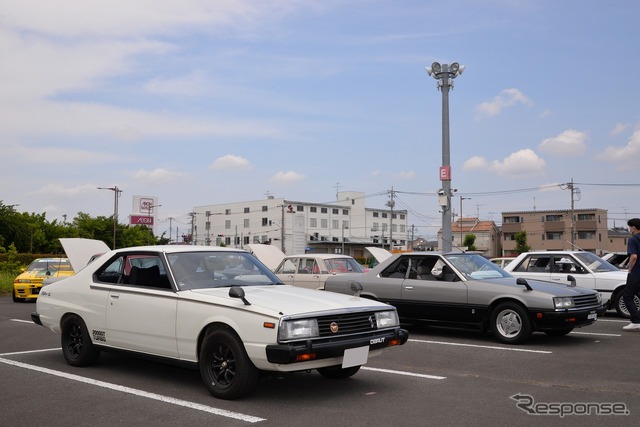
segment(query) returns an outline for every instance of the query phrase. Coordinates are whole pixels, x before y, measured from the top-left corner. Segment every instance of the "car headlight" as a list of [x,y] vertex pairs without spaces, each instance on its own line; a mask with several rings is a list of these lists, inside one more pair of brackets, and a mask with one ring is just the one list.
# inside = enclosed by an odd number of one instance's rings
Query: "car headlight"
[[399,321],[397,313],[395,310],[389,310],[387,311],[376,312],[376,323],[378,329],[397,326],[399,325]]
[[563,309],[570,308],[574,307],[574,303],[572,298],[570,297],[555,297],[553,298],[554,302],[554,305],[556,309]]
[[319,331],[317,319],[303,319],[301,320],[288,320],[281,323],[279,331],[279,340],[283,341],[301,339],[315,337],[319,336]]

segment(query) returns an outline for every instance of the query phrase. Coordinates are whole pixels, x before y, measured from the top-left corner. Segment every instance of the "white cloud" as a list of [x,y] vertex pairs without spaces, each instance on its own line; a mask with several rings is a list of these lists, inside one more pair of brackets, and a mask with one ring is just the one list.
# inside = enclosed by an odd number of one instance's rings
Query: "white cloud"
[[497,173],[503,176],[513,176],[511,177],[537,175],[543,172],[546,166],[545,160],[541,158],[531,149],[522,149],[508,156],[501,161],[495,160],[490,162],[485,158],[480,156],[476,156],[469,159],[463,164],[463,170],[467,171],[480,170],[486,170]]
[[501,113],[503,109],[519,104],[528,105],[532,105],[531,100],[524,95],[520,90],[513,88],[509,88],[501,91],[492,101],[484,102],[476,107],[476,111],[482,115],[491,116],[495,116]]
[[401,179],[411,179],[415,178],[416,174],[414,171],[402,171],[396,174],[395,175],[395,176]]
[[98,164],[102,165],[115,162],[122,162],[122,155],[116,154],[94,150],[81,149],[64,147],[38,146],[29,146],[10,143],[2,146],[2,156],[6,159],[12,158],[21,160],[33,166],[52,165],[67,167],[71,165],[87,165]]
[[133,176],[136,180],[153,183],[164,182],[170,182],[188,175],[185,173],[172,171],[165,169],[161,168],[157,168],[152,170],[147,170],[141,169],[136,172]]
[[614,127],[610,132],[611,135],[617,135],[621,133],[627,129],[628,127],[628,125],[623,123],[617,123]]
[[302,180],[306,177],[299,173],[292,171],[286,172],[279,172],[274,175],[271,179],[273,181],[282,184],[292,184]]
[[486,169],[488,166],[488,162],[486,158],[479,156],[475,156],[465,161],[462,167],[464,171],[479,170]]
[[559,156],[568,156],[583,155],[586,150],[586,142],[588,139],[588,133],[570,129],[569,129],[552,138],[548,138],[543,140],[538,147],[540,151]]
[[640,130],[636,130],[630,138],[627,144],[620,148],[611,146],[606,147],[604,151],[596,156],[596,159],[609,162],[621,164],[624,167],[635,167],[640,159]]
[[233,169],[248,169],[252,167],[251,163],[247,159],[237,156],[229,154],[221,157],[215,160],[208,168],[216,170]]
[[30,195],[43,195],[50,196],[54,195],[61,198],[73,197],[89,193],[96,192],[98,186],[95,184],[83,184],[70,187],[66,187],[62,185],[50,183],[32,192],[28,193]]

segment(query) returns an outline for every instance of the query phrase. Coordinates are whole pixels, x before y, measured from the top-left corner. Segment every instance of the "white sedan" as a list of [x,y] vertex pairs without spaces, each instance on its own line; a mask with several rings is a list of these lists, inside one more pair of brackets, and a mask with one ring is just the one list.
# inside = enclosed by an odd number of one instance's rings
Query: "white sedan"
[[175,245],[128,248],[106,252],[71,278],[50,284],[41,291],[32,321],[61,335],[62,352],[67,363],[73,366],[86,366],[96,362],[102,350],[119,350],[198,365],[205,387],[217,398],[232,399],[249,394],[257,383],[260,371],[302,371],[314,369],[327,378],[342,378],[354,375],[369,357],[380,354],[384,348],[404,344],[408,337],[407,331],[400,328],[396,309],[389,305],[355,297],[282,285],[272,272],[246,251],[229,248]]
[[[574,279],[577,286],[593,289],[602,294],[602,301],[608,309],[615,309],[620,316],[629,318],[629,313],[622,297],[623,290],[626,284],[627,272],[619,269],[591,252],[581,251],[533,251],[522,253],[503,268],[513,276],[530,279],[541,280],[562,284],[570,284]],[[640,299],[635,296],[636,305],[640,307]]]

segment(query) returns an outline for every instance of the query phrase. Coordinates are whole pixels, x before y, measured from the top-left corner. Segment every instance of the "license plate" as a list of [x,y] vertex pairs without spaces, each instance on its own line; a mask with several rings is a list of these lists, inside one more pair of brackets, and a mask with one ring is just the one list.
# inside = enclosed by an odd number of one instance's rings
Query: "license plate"
[[342,368],[346,368],[354,366],[358,366],[366,364],[367,362],[369,350],[369,346],[365,346],[361,347],[355,348],[345,350],[343,359]]
[[591,320],[597,320],[597,313],[593,312],[588,314],[587,318]]

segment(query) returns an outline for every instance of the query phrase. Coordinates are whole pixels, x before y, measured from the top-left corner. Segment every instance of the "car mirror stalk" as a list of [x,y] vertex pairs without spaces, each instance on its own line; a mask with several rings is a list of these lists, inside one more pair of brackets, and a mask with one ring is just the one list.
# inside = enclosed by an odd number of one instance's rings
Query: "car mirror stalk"
[[245,298],[245,294],[244,289],[238,286],[232,286],[229,290],[229,296],[232,298],[238,298],[242,300],[245,305],[251,305],[251,303]]

